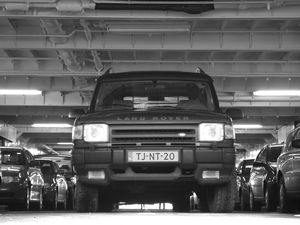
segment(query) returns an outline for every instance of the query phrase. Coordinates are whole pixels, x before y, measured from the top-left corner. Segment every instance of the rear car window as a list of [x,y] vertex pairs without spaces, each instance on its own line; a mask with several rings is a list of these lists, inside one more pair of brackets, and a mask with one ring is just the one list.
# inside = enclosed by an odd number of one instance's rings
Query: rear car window
[[24,165],[25,163],[25,161],[22,152],[17,150],[0,150],[1,154],[0,155],[0,160],[1,164],[10,165]]

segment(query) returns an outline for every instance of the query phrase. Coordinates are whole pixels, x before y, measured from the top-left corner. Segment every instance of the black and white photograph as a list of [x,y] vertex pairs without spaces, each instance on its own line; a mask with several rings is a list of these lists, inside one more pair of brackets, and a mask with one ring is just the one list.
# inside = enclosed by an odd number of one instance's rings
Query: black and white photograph
[[6,225],[129,224],[133,225],[190,224],[297,225],[300,221],[300,0],[0,0],[0,223]]

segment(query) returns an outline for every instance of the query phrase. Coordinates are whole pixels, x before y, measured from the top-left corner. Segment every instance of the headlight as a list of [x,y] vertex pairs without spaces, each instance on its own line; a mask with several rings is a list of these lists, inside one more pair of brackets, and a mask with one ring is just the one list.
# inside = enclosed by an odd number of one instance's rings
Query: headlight
[[222,141],[224,138],[224,124],[220,123],[203,123],[199,124],[199,140],[202,141]]
[[84,125],[84,141],[89,142],[108,142],[108,125],[104,124],[90,124],[88,125]]

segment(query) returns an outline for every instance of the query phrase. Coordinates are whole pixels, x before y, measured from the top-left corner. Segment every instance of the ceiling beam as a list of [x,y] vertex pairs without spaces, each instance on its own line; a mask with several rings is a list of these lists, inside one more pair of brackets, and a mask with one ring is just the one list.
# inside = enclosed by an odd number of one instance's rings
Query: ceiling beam
[[[230,8],[218,9],[200,15],[187,14],[183,12],[163,11],[156,11],[148,10],[150,11],[126,10],[122,10],[122,12],[115,10],[95,10],[85,9],[84,12],[80,11],[74,11],[71,13],[49,8],[44,10],[30,9],[26,11],[18,11],[20,12],[0,10],[0,17],[13,18],[46,18],[69,19],[85,19],[96,20],[103,19],[107,20],[111,19],[116,20],[116,19],[123,20],[156,20],[160,21],[165,20],[194,20],[217,19],[254,19],[252,18],[261,19],[299,19],[299,14],[300,6],[296,3],[293,5],[274,7],[269,11],[266,7],[251,9],[243,9],[241,10],[237,8],[231,9]],[[70,7],[66,9],[69,10]]]
[[[300,51],[300,44],[298,40],[300,39],[300,33],[292,33],[284,32],[283,34],[277,33],[253,33],[251,40],[249,38],[248,34],[238,33],[212,33],[201,34],[196,33],[191,36],[188,34],[177,35],[171,34],[164,34],[163,43],[160,34],[153,34],[150,38],[148,34],[141,35],[110,33],[102,34],[98,33],[94,34],[93,40],[87,42],[85,35],[80,33],[76,33],[70,38],[63,38],[57,37],[55,43],[59,42],[61,43],[53,45],[53,41],[41,37],[37,37],[26,39],[21,39],[19,38],[14,40],[9,38],[0,38],[0,48],[5,49],[17,49],[54,50],[116,50],[120,51],[129,50],[152,50],[200,51],[209,51],[213,50],[226,51],[247,51],[251,50],[268,51]],[[222,45],[220,45],[220,40],[222,40]],[[132,42],[132,38],[134,39],[134,43]]]

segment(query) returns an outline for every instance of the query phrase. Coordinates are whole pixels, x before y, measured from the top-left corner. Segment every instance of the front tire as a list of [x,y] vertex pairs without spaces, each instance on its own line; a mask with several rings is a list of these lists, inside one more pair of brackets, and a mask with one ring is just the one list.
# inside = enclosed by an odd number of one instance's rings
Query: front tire
[[241,211],[244,211],[249,210],[249,205],[248,205],[246,200],[245,199],[245,195],[243,190],[242,189],[240,196],[240,207]]
[[209,187],[204,189],[204,192],[200,190],[199,197],[200,195],[200,209],[205,212],[212,212],[216,213],[225,212],[231,212],[234,210],[236,194],[236,174],[234,171],[229,182],[221,186],[220,186],[213,188]]
[[190,200],[189,196],[188,196],[184,194],[179,195],[181,196],[176,197],[173,201],[173,211],[176,212],[188,212],[190,209]]
[[76,208],[77,212],[94,212],[98,211],[98,200],[99,194],[97,189],[93,187],[86,184],[84,184],[80,182],[77,183],[75,194],[76,192]]
[[264,195],[265,201],[265,207],[268,212],[274,212],[276,209],[277,208],[276,201],[273,197],[276,197],[271,195],[273,194],[270,193],[272,193],[270,188],[268,186],[265,191],[265,197]]
[[293,204],[292,200],[291,199],[287,197],[284,181],[284,180],[282,177],[279,182],[279,209],[281,213],[290,213],[294,211]]
[[58,195],[56,190],[53,197],[53,198],[49,205],[49,208],[52,210],[57,210],[58,206]]
[[261,204],[259,202],[255,201],[254,195],[252,189],[250,189],[249,196],[249,202],[250,210],[253,211],[257,211],[255,212],[260,211],[261,211]]

